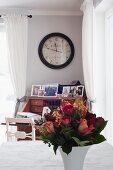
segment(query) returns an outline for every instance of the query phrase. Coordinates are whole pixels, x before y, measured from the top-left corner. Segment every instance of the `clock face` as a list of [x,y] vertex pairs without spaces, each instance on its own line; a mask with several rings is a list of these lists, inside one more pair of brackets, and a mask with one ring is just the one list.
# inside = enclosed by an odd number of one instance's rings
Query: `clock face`
[[50,34],[43,38],[41,42],[40,43],[38,51],[39,51],[39,56],[42,62],[47,66],[54,69],[62,68],[68,65],[72,60],[74,56],[74,47],[72,42],[66,35],[59,33],[53,33],[51,34]]

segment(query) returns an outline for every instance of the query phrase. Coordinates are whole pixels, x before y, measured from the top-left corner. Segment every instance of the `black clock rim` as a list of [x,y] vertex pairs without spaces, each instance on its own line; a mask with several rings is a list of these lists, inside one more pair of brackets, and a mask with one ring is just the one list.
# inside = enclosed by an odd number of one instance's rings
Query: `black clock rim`
[[[66,36],[66,35],[62,33],[54,32],[55,33],[51,33],[45,36],[41,41],[39,45],[38,50],[39,57],[43,64],[52,69],[61,69],[65,67],[70,64],[74,57],[74,55],[75,51],[74,46],[70,38]],[[52,37],[55,37],[53,36],[58,36],[64,38],[69,44],[71,49],[71,53],[69,58],[64,64],[58,65],[54,65],[47,62],[44,57],[42,52],[43,46],[46,40]]]

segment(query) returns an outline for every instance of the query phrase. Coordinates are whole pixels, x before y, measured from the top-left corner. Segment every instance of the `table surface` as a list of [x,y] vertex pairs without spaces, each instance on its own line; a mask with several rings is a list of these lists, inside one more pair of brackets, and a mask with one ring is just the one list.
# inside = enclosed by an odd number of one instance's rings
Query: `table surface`
[[[49,148],[48,145],[45,144],[41,141],[21,141],[19,142],[8,142],[1,145],[0,150],[0,170],[64,170],[63,165],[63,163],[59,152],[57,152],[57,155],[54,155],[52,148]],[[91,146],[90,149],[87,154],[84,164],[84,169],[82,170],[113,170],[113,147],[106,142],[103,142],[103,143],[96,145]]]
[[[11,123],[8,125],[12,126],[16,126],[21,125],[22,126],[29,125],[29,123]],[[0,125],[5,125],[6,127],[6,123],[4,122],[3,121]]]

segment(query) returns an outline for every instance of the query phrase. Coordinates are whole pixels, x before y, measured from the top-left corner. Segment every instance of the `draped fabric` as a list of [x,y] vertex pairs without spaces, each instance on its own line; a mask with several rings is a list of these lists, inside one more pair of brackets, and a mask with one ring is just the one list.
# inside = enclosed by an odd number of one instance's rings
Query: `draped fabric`
[[6,27],[6,34],[8,50],[9,65],[11,77],[12,82],[14,89],[15,99],[18,99],[17,102],[17,104],[15,110],[15,115],[19,106],[18,105],[18,101],[22,101],[20,100],[24,95],[25,97],[26,89],[26,78],[27,60],[27,33],[28,25],[27,27],[28,22],[27,20],[27,16],[18,15],[12,14],[8,15],[4,15],[3,17]]
[[89,106],[89,110],[92,110],[92,103],[93,103],[95,98],[94,93],[94,80],[93,65],[94,67],[93,59],[94,55],[93,50],[94,45],[93,34],[94,34],[93,29],[93,1],[91,0],[85,0],[82,5],[81,8],[81,9],[83,12],[83,16],[82,33],[82,54],[83,66],[84,80],[85,84],[86,92],[88,99]]
[[[110,12],[107,17],[106,17],[105,13],[96,11],[96,9],[93,9],[93,0],[84,0],[83,5],[82,3],[81,9],[83,12],[83,18],[82,39],[82,52],[83,66],[84,78],[87,96],[89,101],[94,101],[95,97],[96,98],[96,102],[92,109],[95,112],[100,116],[104,117],[108,121],[107,125],[105,129],[102,133],[106,138],[109,143],[113,145],[113,9],[109,9],[108,13]],[[107,15],[107,10],[106,13]]]
[[11,77],[14,89],[15,95],[16,98],[20,98],[25,95],[26,89],[26,77],[27,59],[27,16],[17,15],[16,15],[10,14],[12,15],[7,15],[3,16],[6,26],[6,33],[8,45],[8,52],[9,62]]
[[[8,49],[9,65],[11,77],[12,82],[14,89],[15,99],[18,99],[17,104],[19,100],[19,99],[25,96],[26,90],[26,78],[27,60],[27,33],[28,25],[27,27],[28,22],[27,20],[27,16],[18,15],[12,14],[8,15],[4,15],[3,17],[6,27],[6,34]],[[17,112],[17,107],[15,109]]]

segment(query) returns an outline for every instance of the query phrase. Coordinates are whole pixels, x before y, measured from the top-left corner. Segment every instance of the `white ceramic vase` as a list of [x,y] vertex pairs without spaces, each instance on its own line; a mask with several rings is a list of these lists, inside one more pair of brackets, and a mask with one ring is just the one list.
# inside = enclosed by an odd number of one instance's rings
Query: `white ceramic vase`
[[90,147],[91,146],[85,146],[81,147],[73,147],[72,150],[68,155],[62,151],[62,150],[59,146],[59,150],[61,154],[61,156],[63,160],[64,166],[64,170],[83,170],[84,160],[87,153]]

